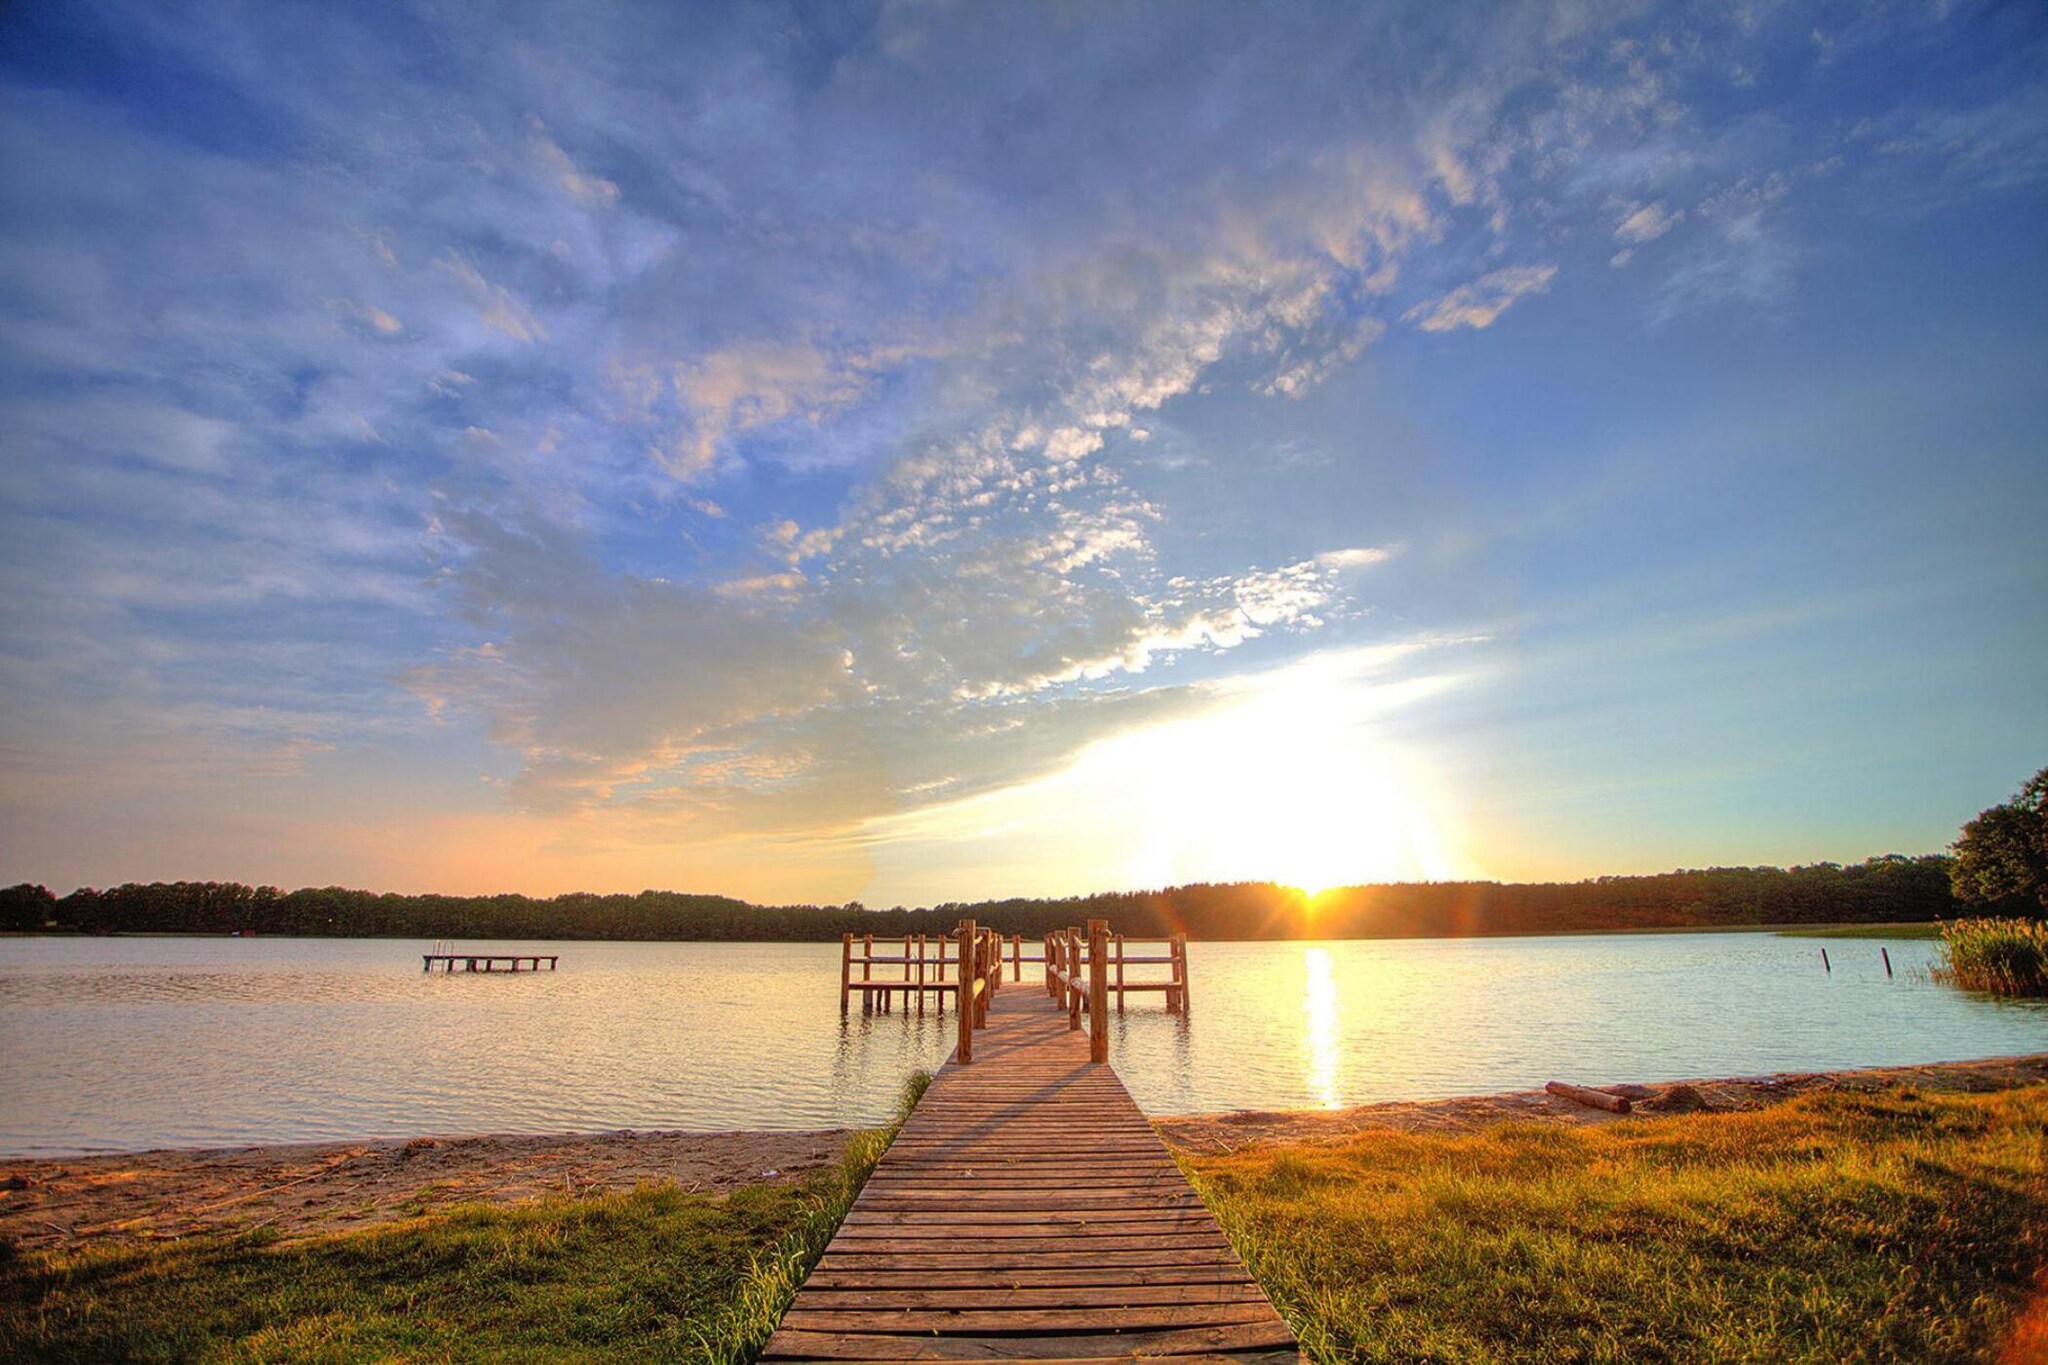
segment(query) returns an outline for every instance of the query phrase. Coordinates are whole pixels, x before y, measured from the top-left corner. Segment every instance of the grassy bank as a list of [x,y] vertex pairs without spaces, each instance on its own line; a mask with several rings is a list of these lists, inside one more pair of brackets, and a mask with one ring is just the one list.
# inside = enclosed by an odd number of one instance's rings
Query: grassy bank
[[[1756,1112],[1670,1116],[1575,1129],[1509,1122],[1472,1134],[1367,1132],[1330,1145],[1277,1145],[1182,1160],[1316,1361],[1953,1361],[1994,1358],[2037,1282],[2034,1319],[2047,1325],[2048,1185],[2048,1085],[1988,1095],[1828,1092]],[[880,1132],[856,1142],[843,1164],[800,1185],[754,1185],[722,1199],[663,1189],[494,1209],[467,1207],[376,1230],[283,1243],[261,1233],[61,1254],[0,1254],[0,1359],[71,1361],[668,1360],[740,1362],[757,1350],[887,1143]]]
[[1757,1112],[1664,1117],[1575,1129],[1512,1123],[1460,1136],[1375,1131],[1333,1146],[1277,1146],[1182,1159],[1264,1285],[1318,1361],[1959,1361],[1985,1358],[2008,1333],[2048,1255],[2048,1086],[1993,1095],[1821,1094]]
[[1905,940],[1932,940],[1942,937],[1942,924],[1939,920],[1882,924],[1851,924],[1789,927],[1778,930],[1780,936],[1814,938],[1839,938]]
[[2038,920],[1982,918],[1956,921],[1943,925],[1942,963],[1935,970],[1936,978],[1969,989],[2011,996],[2048,996],[2048,924]]
[[[744,1361],[759,1348],[887,1145],[891,1130],[858,1135],[839,1164],[799,1184],[760,1184],[720,1198],[660,1187],[598,1197],[549,1199],[510,1208],[461,1207],[380,1229],[284,1243],[263,1232],[52,1254],[0,1252],[0,1359],[52,1361],[356,1361],[420,1359]],[[904,1106],[923,1090],[918,1078]]]

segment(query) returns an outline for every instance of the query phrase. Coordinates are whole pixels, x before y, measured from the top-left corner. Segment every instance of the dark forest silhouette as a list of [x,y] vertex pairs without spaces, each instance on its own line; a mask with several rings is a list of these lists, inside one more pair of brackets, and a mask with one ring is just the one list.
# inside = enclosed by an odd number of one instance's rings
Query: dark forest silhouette
[[878,911],[859,906],[758,906],[730,897],[660,891],[607,895],[572,893],[554,897],[409,895],[329,887],[290,891],[228,883],[149,883],[77,891],[62,897],[26,883],[0,891],[0,929],[19,932],[272,934],[352,937],[818,941],[856,934],[937,933],[967,916],[1004,933],[1032,936],[1094,918],[1106,918],[1128,935],[1186,932],[1197,939],[1424,937],[1637,929],[1933,920],[1962,913],[1950,890],[1950,857],[1884,855],[1858,864],[1709,869],[1542,884],[1477,882],[1401,883],[1342,888],[1314,897],[1270,883],[1204,884],[1061,899],[1021,898]]

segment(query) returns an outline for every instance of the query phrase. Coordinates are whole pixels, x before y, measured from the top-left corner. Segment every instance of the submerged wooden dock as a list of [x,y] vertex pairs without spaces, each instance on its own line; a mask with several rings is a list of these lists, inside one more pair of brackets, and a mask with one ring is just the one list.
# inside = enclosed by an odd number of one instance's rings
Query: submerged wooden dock
[[458,962],[465,964],[464,971],[473,973],[539,971],[546,962],[546,970],[553,971],[557,968],[558,954],[501,954],[454,952],[423,953],[423,972],[432,972],[438,963],[446,973],[454,973]]
[[[1097,935],[1094,972],[1067,972],[1048,962],[1045,989],[1022,983],[1001,991],[1000,939],[978,952],[983,965],[960,994],[975,1001],[961,1016],[962,1047],[940,1072],[883,1158],[762,1354],[763,1361],[1114,1360],[1158,1356],[1278,1362],[1298,1359],[1297,1340],[1257,1286],[1106,1060],[1108,958]],[[1082,996],[1091,1004],[1089,1033],[1080,1032]]]

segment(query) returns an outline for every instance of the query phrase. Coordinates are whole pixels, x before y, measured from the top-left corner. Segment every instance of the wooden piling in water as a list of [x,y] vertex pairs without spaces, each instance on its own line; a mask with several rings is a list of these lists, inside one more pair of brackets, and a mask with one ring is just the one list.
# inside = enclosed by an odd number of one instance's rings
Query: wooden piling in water
[[852,949],[853,935],[848,931],[842,935],[841,994],[841,1012],[843,1018],[849,1013]]
[[1090,1061],[1095,1064],[1105,1064],[1108,1059],[1108,925],[1106,920],[1094,919],[1088,923],[1090,963],[1089,967]]

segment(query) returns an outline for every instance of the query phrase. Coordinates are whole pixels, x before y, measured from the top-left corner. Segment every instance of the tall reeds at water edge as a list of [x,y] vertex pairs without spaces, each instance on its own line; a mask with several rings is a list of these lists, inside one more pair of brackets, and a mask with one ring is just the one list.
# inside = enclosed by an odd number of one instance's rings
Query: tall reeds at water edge
[[1933,970],[1936,978],[1964,988],[2011,996],[2048,996],[2048,922],[2026,919],[1974,918],[1943,924],[1942,962]]

